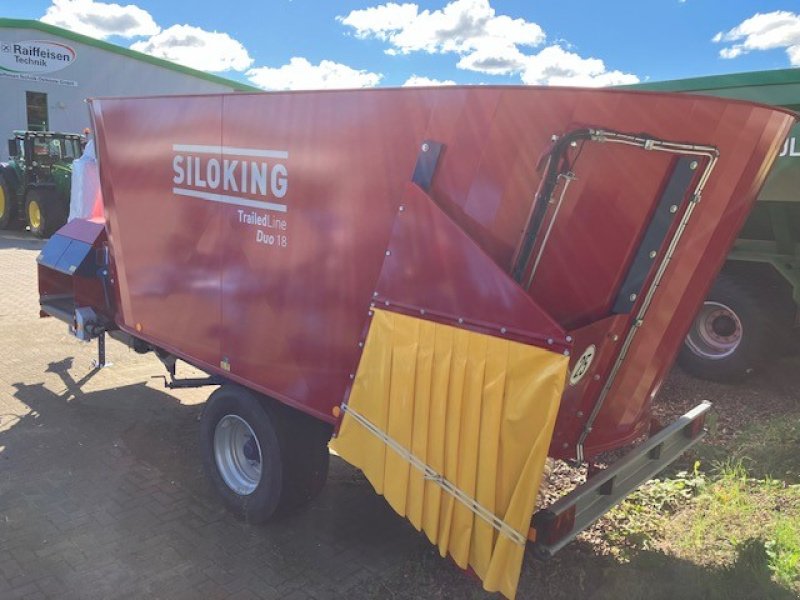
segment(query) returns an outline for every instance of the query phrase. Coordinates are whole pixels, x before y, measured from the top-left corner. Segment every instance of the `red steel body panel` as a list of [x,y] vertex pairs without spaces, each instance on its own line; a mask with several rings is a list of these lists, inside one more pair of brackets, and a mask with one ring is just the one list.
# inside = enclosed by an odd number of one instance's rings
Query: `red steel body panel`
[[[117,281],[119,327],[210,371],[220,373],[331,422],[356,368],[371,301],[400,303],[396,310],[431,310],[428,318],[465,322],[462,326],[527,340],[558,351],[569,350],[575,336],[574,360],[589,342],[599,347],[589,375],[566,391],[551,454],[570,456],[600,390],[619,352],[618,340],[632,327],[633,313],[614,316],[610,312],[673,165],[673,156],[630,147],[589,141],[569,151],[574,175],[529,291],[508,278],[544,174],[539,162],[551,149],[551,138],[584,127],[646,134],[658,139],[716,146],[719,160],[588,439],[587,455],[631,441],[649,424],[649,407],[695,313],[740,227],[794,118],[787,111],[722,99],[624,91],[535,88],[454,87],[91,100],[107,227]],[[428,194],[408,188],[424,139],[444,144]],[[400,224],[404,199],[430,218]],[[404,256],[385,255],[395,242]],[[689,196],[680,201],[679,216],[689,207]],[[400,281],[427,289],[404,289]]]
[[454,325],[466,326],[471,330],[541,346],[560,353],[571,349],[572,344],[566,341],[565,331],[502,269],[415,184],[406,182],[406,191],[402,196],[373,299],[376,306]]

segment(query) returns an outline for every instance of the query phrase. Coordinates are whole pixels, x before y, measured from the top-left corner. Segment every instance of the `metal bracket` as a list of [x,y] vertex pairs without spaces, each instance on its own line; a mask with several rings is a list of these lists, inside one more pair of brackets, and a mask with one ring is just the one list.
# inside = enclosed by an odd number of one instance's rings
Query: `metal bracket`
[[105,331],[102,331],[97,337],[97,343],[98,355],[97,359],[93,360],[92,363],[93,368],[99,369],[112,366],[114,364],[106,361],[106,344]]
[[413,182],[426,192],[430,191],[432,181],[444,144],[431,140],[425,140],[421,145],[414,171],[412,177]]
[[642,484],[657,474],[705,436],[704,419],[712,404],[703,402],[629,452],[621,459],[548,507],[538,511],[533,515],[532,525],[535,535],[530,535],[529,539],[534,539],[533,552],[536,557],[544,560],[549,558],[590,525]]
[[172,378],[168,379],[164,376],[159,376],[156,378],[163,378],[165,387],[169,389],[176,389],[193,388],[214,385],[222,385],[226,383],[226,380],[222,377],[213,375],[203,378],[186,378],[182,379]]
[[678,214],[679,209],[695,176],[698,163],[694,156],[685,156],[678,158],[635,255],[620,289],[612,310],[616,314],[626,314],[630,312],[639,297],[648,275],[657,263],[656,258]]
[[156,350],[156,355],[165,367],[169,376],[158,376],[152,377],[163,379],[165,387],[169,389],[175,389],[192,388],[213,385],[221,385],[227,382],[224,378],[217,375],[209,375],[208,377],[194,378],[185,378],[181,379],[176,377],[177,357],[171,354],[161,350]]

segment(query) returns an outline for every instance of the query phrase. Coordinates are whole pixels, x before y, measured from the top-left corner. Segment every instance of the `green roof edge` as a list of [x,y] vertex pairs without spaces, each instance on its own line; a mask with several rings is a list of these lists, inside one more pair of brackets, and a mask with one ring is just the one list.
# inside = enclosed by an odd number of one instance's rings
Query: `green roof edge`
[[0,17],[0,28],[16,28],[36,30],[65,38],[83,44],[92,46],[137,60],[221,85],[227,86],[239,91],[262,91],[260,88],[187,67],[143,53],[77,33],[36,20],[16,19]]
[[617,87],[628,89],[642,89],[656,91],[691,91],[714,90],[728,88],[777,85],[784,85],[788,83],[800,83],[800,68],[769,70],[718,75],[654,82],[648,82],[618,86]]

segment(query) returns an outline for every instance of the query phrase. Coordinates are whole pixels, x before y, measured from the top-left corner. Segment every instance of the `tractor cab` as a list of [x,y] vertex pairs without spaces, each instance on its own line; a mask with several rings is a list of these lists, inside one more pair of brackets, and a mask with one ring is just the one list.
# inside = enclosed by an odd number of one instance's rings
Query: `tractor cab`
[[60,167],[69,169],[72,162],[82,154],[85,143],[85,138],[77,134],[27,131],[16,131],[13,138],[9,139],[9,154],[13,161],[19,165],[20,170],[27,170],[28,184],[48,184],[54,182],[54,172]]
[[8,141],[9,162],[0,164],[0,228],[7,228],[16,225],[27,225],[33,234],[39,237],[46,237],[66,222],[69,206],[72,162],[81,156],[86,143],[85,137],[80,134],[31,131],[15,131]]

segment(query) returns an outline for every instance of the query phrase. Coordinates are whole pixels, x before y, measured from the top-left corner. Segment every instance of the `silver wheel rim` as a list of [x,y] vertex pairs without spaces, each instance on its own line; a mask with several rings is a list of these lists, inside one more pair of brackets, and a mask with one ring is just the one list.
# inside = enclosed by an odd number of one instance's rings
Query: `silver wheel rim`
[[254,492],[260,481],[262,469],[262,455],[259,442],[253,430],[247,422],[237,415],[230,414],[225,416],[217,423],[214,434],[214,452],[217,469],[226,484],[231,490],[240,495],[248,495]]
[[706,301],[695,318],[691,329],[686,338],[686,344],[694,354],[703,358],[713,360],[718,360],[726,358],[735,352],[741,343],[743,333],[743,329],[741,321],[735,312],[725,304],[714,301]]

